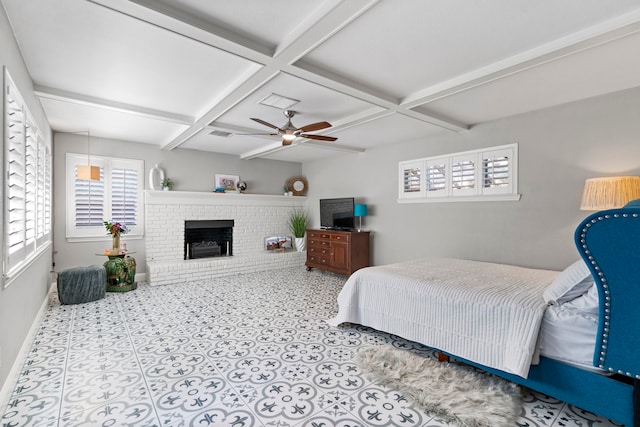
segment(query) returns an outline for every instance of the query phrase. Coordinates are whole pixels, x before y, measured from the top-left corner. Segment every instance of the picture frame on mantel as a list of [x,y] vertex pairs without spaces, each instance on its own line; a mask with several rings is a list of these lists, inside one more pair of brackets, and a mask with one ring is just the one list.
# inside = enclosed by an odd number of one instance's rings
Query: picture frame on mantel
[[239,176],[237,175],[219,174],[215,174],[215,188],[223,188],[227,192],[237,192],[237,185],[239,181]]

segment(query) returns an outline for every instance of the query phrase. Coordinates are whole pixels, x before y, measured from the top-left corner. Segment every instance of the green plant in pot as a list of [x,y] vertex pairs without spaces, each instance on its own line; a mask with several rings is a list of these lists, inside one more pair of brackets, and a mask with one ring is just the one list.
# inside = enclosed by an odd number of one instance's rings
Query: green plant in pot
[[289,228],[293,235],[295,239],[295,244],[298,251],[304,251],[306,248],[306,242],[305,238],[304,238],[307,226],[307,216],[304,210],[297,209],[292,211],[289,218]]
[[174,184],[172,180],[169,178],[164,178],[161,183],[162,189],[166,191],[173,189]]

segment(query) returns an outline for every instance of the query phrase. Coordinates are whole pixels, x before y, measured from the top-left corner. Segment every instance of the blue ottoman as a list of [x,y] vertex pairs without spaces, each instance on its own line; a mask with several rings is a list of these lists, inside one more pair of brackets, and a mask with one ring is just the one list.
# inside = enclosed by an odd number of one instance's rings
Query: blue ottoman
[[106,289],[106,269],[102,266],[93,265],[86,267],[76,267],[65,270],[59,273],[57,279],[57,284],[58,298],[62,304],[79,304],[98,300],[105,297]]

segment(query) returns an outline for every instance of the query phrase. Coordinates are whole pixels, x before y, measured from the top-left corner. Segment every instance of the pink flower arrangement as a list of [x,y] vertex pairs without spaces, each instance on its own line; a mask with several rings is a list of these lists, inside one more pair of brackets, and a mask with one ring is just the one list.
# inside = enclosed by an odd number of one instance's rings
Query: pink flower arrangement
[[118,237],[122,234],[126,234],[129,231],[126,225],[117,222],[105,221],[104,220],[104,225],[107,231],[107,234],[111,234],[112,237]]

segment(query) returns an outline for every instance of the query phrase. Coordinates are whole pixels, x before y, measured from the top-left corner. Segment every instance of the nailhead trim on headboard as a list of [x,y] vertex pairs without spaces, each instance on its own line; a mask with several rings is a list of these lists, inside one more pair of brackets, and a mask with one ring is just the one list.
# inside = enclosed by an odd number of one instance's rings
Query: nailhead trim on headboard
[[[621,217],[627,218],[630,214],[617,214],[607,214],[593,218],[590,222],[585,224],[585,227],[581,230],[580,241],[584,253],[596,272],[604,293],[604,321],[601,340],[601,345],[599,353],[599,361],[598,368],[605,369],[604,363],[606,358],[609,331],[610,327],[611,299],[610,292],[606,277],[604,276],[586,244],[586,235],[591,225],[604,220]],[[632,373],[619,370],[609,367],[607,371],[614,372],[631,377],[635,377]],[[637,218],[639,214],[635,213],[631,216]],[[640,379],[640,375],[635,375],[636,379]]]

